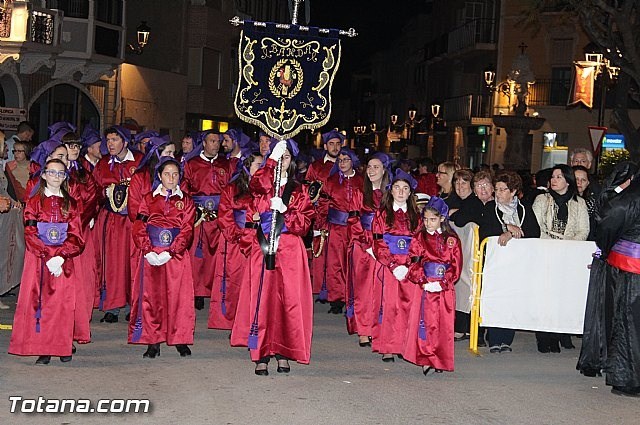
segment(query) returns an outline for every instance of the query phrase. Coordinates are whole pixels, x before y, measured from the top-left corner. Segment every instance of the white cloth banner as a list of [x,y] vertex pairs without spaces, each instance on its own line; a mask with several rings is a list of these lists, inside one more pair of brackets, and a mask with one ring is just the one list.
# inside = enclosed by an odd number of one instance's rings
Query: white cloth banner
[[512,239],[505,248],[497,244],[497,237],[491,237],[487,244],[484,265],[480,308],[481,326],[553,332],[573,334],[582,334],[589,279],[589,269],[596,246],[594,242],[539,239]]
[[463,264],[460,278],[455,285],[456,297],[456,310],[467,313],[471,312],[473,289],[472,279],[474,248],[474,229],[478,227],[476,223],[469,223],[463,227],[458,227],[451,223],[451,227],[457,234],[461,241],[462,252],[463,256]]

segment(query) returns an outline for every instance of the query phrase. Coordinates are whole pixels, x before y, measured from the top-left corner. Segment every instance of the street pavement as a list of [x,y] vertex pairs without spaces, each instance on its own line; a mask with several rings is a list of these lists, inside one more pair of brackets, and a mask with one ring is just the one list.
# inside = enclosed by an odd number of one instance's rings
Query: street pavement
[[[246,349],[229,347],[227,331],[207,330],[207,309],[197,312],[197,326],[192,357],[182,359],[173,347],[161,346],[161,357],[154,359],[142,359],[145,347],[126,344],[126,323],[108,324],[98,322],[102,315],[99,311],[94,314],[93,343],[79,346],[72,362],[63,364],[55,357],[48,366],[34,366],[35,358],[6,355],[11,331],[0,330],[0,424],[255,424],[348,424],[634,424],[640,423],[640,399],[612,395],[603,378],[585,378],[575,370],[580,341],[574,337],[575,350],[564,350],[559,354],[541,354],[536,351],[534,333],[517,332],[512,353],[490,354],[485,347],[479,357],[467,351],[467,341],[456,343],[456,372],[423,376],[420,368],[401,360],[383,364],[380,356],[358,346],[357,337],[346,335],[344,317],[327,313],[328,305],[316,304],[311,364],[307,366],[292,363],[290,375],[276,373],[276,362],[272,360],[268,377],[255,376]],[[26,399],[90,399],[95,403],[101,399],[149,399],[152,406],[150,413],[88,414],[10,413],[9,396],[20,396]],[[3,298],[13,309],[0,311],[0,324],[11,324],[16,298]]]

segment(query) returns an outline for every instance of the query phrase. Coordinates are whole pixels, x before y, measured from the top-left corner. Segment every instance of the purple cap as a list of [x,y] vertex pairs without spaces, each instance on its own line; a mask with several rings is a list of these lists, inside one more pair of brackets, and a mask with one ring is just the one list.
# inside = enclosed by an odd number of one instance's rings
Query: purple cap
[[33,149],[31,156],[31,161],[35,162],[43,168],[46,163],[47,157],[51,155],[58,147],[64,145],[58,140],[50,139],[40,143],[40,144]]
[[104,134],[106,139],[107,134],[114,133],[114,132],[118,134],[123,140],[126,146],[127,145],[128,146],[131,141],[131,135],[130,131],[126,128],[122,126],[116,125],[113,126],[106,129]]
[[86,148],[94,144],[102,141],[102,139],[99,132],[95,129],[89,124],[87,124],[84,129],[81,138],[83,148]]
[[329,140],[334,139],[339,139],[343,144],[345,140],[345,136],[341,133],[334,129],[326,133],[322,134],[322,140],[325,145]]
[[227,135],[242,148],[245,148],[249,146],[250,142],[250,137],[246,135],[239,129],[230,129],[223,134]]
[[69,133],[75,133],[77,127],[69,122],[61,121],[52,124],[48,127],[49,133],[49,140],[57,140],[61,141],[64,136]]
[[417,185],[417,181],[409,174],[398,168],[395,173],[395,174],[391,183],[393,183],[398,180],[403,180],[407,181],[409,185],[413,192],[416,189]]
[[183,174],[183,168],[179,161],[174,158],[167,156],[165,156],[160,158],[154,169],[154,177],[153,190],[155,190],[161,182],[158,177],[158,173],[161,166],[169,162],[173,163],[178,167],[179,173],[179,182],[181,181]]
[[135,134],[134,137],[134,141],[136,144],[141,142],[142,140],[146,138],[159,137],[159,133],[157,131],[153,130],[149,130],[139,133]]
[[[439,214],[447,219],[449,218],[448,214],[449,210],[448,206],[443,199],[435,196],[431,196],[424,208],[430,208],[435,209]],[[424,214],[424,209],[423,212]]]
[[[299,153],[299,149],[297,143],[292,139],[286,139],[287,147],[290,153],[293,158],[297,158],[297,157]],[[273,149],[278,142],[277,140],[271,142],[270,151],[272,153]]]
[[[343,155],[349,156],[352,162],[352,168],[354,169],[356,168],[360,165],[360,161],[358,157],[355,152],[350,149],[344,147],[339,151],[338,156]],[[339,171],[339,164],[338,160],[336,160],[330,172],[330,175],[332,175]]]
[[159,147],[166,144],[170,142],[168,134],[162,137],[156,136],[152,136],[148,142],[145,155],[141,161],[137,169],[139,170],[143,168],[149,161],[153,156],[155,156],[160,159],[161,157],[158,151]]

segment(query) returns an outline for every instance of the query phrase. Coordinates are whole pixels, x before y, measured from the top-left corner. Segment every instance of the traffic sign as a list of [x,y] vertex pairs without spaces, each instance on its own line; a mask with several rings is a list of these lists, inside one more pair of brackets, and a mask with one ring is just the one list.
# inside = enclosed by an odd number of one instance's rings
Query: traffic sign
[[607,130],[607,127],[592,126],[588,126],[590,140],[593,148],[593,152],[597,153],[600,149],[600,146]]

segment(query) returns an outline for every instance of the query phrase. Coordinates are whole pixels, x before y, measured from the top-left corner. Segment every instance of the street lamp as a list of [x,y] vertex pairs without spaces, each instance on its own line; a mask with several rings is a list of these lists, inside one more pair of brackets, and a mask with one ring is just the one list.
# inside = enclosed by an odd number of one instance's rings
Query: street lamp
[[128,44],[129,51],[130,51],[139,55],[143,53],[143,49],[148,43],[151,28],[146,25],[146,21],[141,21],[140,25],[136,28],[137,32],[137,40],[135,45],[131,44]]
[[483,71],[483,76],[487,89],[493,93],[498,92],[502,94],[510,99],[512,92],[511,87],[511,83],[509,80],[497,83],[495,80],[496,76],[496,73],[492,66],[490,66]]
[[[601,95],[598,116],[598,126],[602,127],[604,123],[604,117],[606,106],[606,102],[607,86],[617,79],[620,69],[619,67],[612,66],[609,60],[600,53],[586,53],[585,56],[586,62],[593,64],[595,67],[595,78],[601,82]],[[621,56],[621,53],[617,53]],[[609,48],[608,51],[610,53]]]

